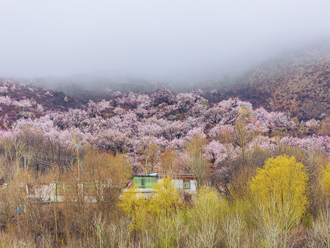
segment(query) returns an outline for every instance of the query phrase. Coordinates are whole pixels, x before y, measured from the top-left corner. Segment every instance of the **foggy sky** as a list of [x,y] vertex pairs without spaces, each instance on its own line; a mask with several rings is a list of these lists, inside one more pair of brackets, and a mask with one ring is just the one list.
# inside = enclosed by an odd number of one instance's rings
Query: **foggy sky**
[[167,80],[190,79],[197,77],[206,78],[219,75],[224,72],[243,68],[285,49],[318,38],[327,37],[330,33],[330,1],[307,0],[246,0],[242,1],[216,0],[92,0],[0,0],[0,77],[21,77],[64,76],[83,73],[102,73],[108,75],[134,75],[157,80]]

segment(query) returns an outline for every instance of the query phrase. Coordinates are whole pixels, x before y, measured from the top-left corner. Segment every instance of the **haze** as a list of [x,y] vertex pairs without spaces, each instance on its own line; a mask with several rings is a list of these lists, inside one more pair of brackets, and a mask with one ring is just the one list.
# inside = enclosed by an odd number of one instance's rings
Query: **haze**
[[225,73],[231,73],[248,67],[285,49],[318,39],[328,37],[330,32],[330,1],[311,0],[271,1],[260,0],[252,1],[237,1],[149,0],[120,0],[116,1],[102,0],[95,1],[83,0],[75,1],[69,0],[44,1],[40,0],[18,1],[0,0],[0,77],[23,77],[68,76],[74,74],[103,74],[111,76],[137,76],[150,79],[167,81],[215,78]]

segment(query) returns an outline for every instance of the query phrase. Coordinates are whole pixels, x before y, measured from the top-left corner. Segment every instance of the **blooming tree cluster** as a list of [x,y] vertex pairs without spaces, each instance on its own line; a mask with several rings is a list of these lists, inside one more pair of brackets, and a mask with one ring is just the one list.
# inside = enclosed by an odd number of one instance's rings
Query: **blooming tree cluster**
[[9,105],[17,106],[25,108],[29,108],[36,105],[37,104],[35,100],[33,98],[29,99],[23,99],[18,101],[11,98],[9,97],[11,96],[0,96],[0,104],[6,105],[11,106]]
[[281,140],[281,144],[286,144],[290,146],[296,146],[305,149],[306,151],[313,150],[319,151],[325,154],[329,155],[330,153],[330,137],[328,136],[318,136],[314,135],[309,137],[303,138],[286,137]]
[[[145,94],[130,93],[128,95],[107,90],[114,98],[108,101],[104,100],[97,102],[91,100],[85,105],[78,108],[70,108],[66,110],[47,110],[38,99],[28,98],[14,99],[7,95],[0,96],[0,106],[17,106],[28,109],[33,109],[43,115],[36,117],[28,112],[22,113],[23,118],[11,124],[12,128],[1,132],[2,136],[15,136],[28,127],[30,132],[41,133],[50,140],[59,141],[65,147],[71,147],[74,142],[72,137],[78,135],[82,146],[86,142],[99,149],[116,152],[126,152],[135,161],[144,154],[150,145],[160,150],[172,149],[178,154],[184,156],[182,152],[189,141],[195,136],[199,136],[207,141],[204,154],[213,164],[217,165],[241,155],[247,150],[253,150],[256,146],[260,149],[274,149],[275,144],[268,136],[270,129],[279,128],[293,129],[296,125],[287,113],[275,112],[268,112],[262,107],[254,110],[251,103],[235,98],[231,98],[211,105],[203,96],[203,91],[197,90],[176,95],[166,88],[162,88],[156,92]],[[330,154],[330,138],[326,136],[313,136],[302,139],[287,136],[280,143],[305,149],[317,149],[326,154]],[[247,141],[247,146],[243,149],[240,144],[246,143],[237,140],[237,131],[235,126],[238,121],[244,121],[246,135],[251,136]],[[0,92],[5,93],[25,87],[11,82],[4,82]],[[312,120],[301,125],[305,127],[320,126],[319,121]],[[0,121],[5,125],[10,123],[8,115],[2,115]],[[45,97],[55,97],[54,93],[45,90]],[[66,96],[64,102],[69,102],[68,97]]]
[[291,116],[287,113],[277,112],[268,112],[262,107],[253,111],[253,115],[255,120],[259,122],[260,124],[265,125],[270,125],[280,127],[293,127],[294,125],[294,123],[290,117]]

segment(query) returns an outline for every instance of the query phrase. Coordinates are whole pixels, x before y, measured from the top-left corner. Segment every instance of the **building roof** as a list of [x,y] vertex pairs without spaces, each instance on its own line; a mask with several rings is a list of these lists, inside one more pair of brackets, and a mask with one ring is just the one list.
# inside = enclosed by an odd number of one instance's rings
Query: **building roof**
[[144,175],[132,175],[128,178],[131,179],[135,177],[158,177],[158,173],[152,173],[154,174]]

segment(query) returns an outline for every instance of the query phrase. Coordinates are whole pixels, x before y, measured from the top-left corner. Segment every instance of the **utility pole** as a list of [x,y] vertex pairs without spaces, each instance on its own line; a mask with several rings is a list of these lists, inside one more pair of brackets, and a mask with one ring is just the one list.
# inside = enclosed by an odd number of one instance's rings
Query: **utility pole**
[[24,168],[26,171],[26,155],[23,155],[24,161]]

